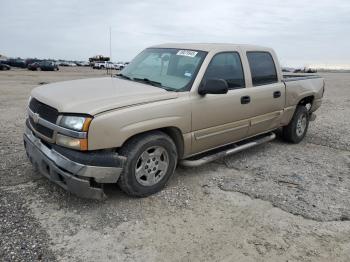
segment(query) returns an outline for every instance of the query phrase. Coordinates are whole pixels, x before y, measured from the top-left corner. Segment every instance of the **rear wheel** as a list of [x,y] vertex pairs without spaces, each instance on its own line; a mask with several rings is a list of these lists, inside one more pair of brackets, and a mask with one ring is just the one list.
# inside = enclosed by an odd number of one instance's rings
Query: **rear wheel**
[[174,172],[177,162],[177,154],[176,147],[171,138],[162,132],[155,131],[155,132],[140,135],[132,139],[121,149],[120,154],[127,158],[123,171],[118,181],[118,184],[121,189],[128,194],[133,196],[144,197],[155,193],[161,190]]
[[306,135],[309,123],[309,113],[305,106],[299,106],[298,105],[291,121],[290,122],[287,126],[283,127],[283,138],[287,141],[293,143],[298,143],[302,141],[305,136]]

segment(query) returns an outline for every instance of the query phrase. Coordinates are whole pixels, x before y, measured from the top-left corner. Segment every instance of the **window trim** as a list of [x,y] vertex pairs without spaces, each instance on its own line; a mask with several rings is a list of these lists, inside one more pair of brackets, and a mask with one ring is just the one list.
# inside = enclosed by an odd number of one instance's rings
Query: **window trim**
[[[248,64],[250,72],[252,84],[252,87],[267,85],[274,84],[279,82],[277,70],[276,66],[275,61],[272,55],[269,51],[247,51],[246,54]],[[259,84],[254,84],[253,81],[253,77],[251,67],[248,56],[249,53],[267,53],[270,57],[272,60],[275,72],[276,77],[276,81],[267,83]]]
[[208,69],[211,63],[216,56],[220,54],[230,53],[234,53],[237,54],[240,61],[241,69],[242,67],[243,79],[244,85],[242,87],[236,88],[228,88],[228,90],[235,90],[244,88],[248,87],[246,85],[246,81],[244,69],[241,56],[239,52],[237,51],[223,51],[215,53],[208,64],[208,65],[203,75],[201,83],[202,84]]

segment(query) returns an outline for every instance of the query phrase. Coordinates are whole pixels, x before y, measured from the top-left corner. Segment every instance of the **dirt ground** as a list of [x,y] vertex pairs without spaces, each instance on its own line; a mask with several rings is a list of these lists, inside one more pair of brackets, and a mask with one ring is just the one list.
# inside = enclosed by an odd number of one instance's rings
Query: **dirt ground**
[[310,126],[306,139],[298,145],[287,144],[280,139],[198,168],[187,168],[179,167],[166,188],[156,195],[141,199],[128,197],[115,186],[107,186],[108,199],[102,202],[80,199],[64,191],[35,172],[27,160],[23,149],[22,138],[27,102],[31,89],[43,82],[53,82],[87,77],[104,76],[106,72],[85,68],[61,68],[60,72],[35,72],[23,70],[0,71],[0,260],[9,261],[57,260],[62,261],[350,261],[350,85],[350,74],[344,73],[322,74],[326,81],[327,86],[324,103],[317,113],[318,117]]

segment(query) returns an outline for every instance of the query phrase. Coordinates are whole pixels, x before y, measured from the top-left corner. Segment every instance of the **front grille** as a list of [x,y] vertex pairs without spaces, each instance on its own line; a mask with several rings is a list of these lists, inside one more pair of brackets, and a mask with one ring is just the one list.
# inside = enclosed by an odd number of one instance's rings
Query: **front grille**
[[[31,111],[39,115],[41,118],[46,120],[52,123],[56,124],[56,123],[58,116],[58,110],[43,103],[34,98],[32,98],[29,103],[29,107]],[[54,132],[53,130],[42,125],[38,123],[35,123],[31,116],[29,119],[31,125],[37,132],[50,139],[54,138],[53,137]]]
[[39,101],[34,98],[33,97],[30,101],[29,106],[30,109],[35,113],[39,114],[40,117],[50,122],[55,124],[57,120],[58,116],[58,110],[43,103]]
[[36,124],[30,116],[29,119],[29,120],[32,127],[37,131],[43,135],[49,138],[52,138],[53,136],[53,130],[50,129],[37,123]]

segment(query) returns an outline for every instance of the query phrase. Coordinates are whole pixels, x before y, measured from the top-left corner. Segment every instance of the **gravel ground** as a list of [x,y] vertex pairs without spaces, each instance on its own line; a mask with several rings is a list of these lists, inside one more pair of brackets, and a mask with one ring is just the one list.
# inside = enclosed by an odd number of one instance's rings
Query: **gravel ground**
[[259,198],[269,201],[274,205],[294,214],[301,215],[307,218],[321,221],[344,220],[350,220],[350,123],[349,119],[350,111],[350,90],[345,88],[350,79],[349,74],[325,74],[327,88],[325,101],[317,113],[318,117],[316,121],[311,123],[305,140],[300,145],[289,145],[280,140],[255,148],[225,159],[224,164],[228,167],[241,171],[238,176],[226,178],[220,186],[223,190],[241,192],[255,198]]
[[26,105],[30,90],[41,82],[50,82],[89,77],[103,76],[105,72],[86,68],[63,68],[58,72],[34,72],[23,70],[0,72],[0,211],[1,217],[0,260],[9,261],[57,260],[62,261],[279,261],[350,261],[350,213],[349,209],[350,125],[348,118],[350,107],[350,90],[348,86],[350,74],[324,74],[327,84],[325,103],[318,112],[318,118],[311,125],[306,139],[298,145],[287,144],[278,139],[272,142],[198,168],[178,168],[166,188],[158,194],[142,199],[128,197],[113,185],[106,187],[108,199],[103,202],[79,199],[46,180],[32,168],[26,159],[22,143],[22,137]]
[[2,261],[56,261],[55,257],[53,253],[49,248],[49,237],[46,231],[42,229],[39,222],[35,219],[26,205],[24,200],[17,194],[0,189],[0,236],[1,234],[0,243],[0,257]]
[[308,144],[308,150],[299,146],[286,148],[286,143],[277,141],[243,153],[239,156],[232,157],[224,161],[227,167],[240,171],[238,176],[230,177],[225,178],[220,188],[224,190],[241,192],[255,198],[260,198],[269,201],[274,205],[296,215],[301,215],[306,218],[322,221],[343,220],[350,220],[350,194],[349,157],[346,153],[322,146],[312,144]]

